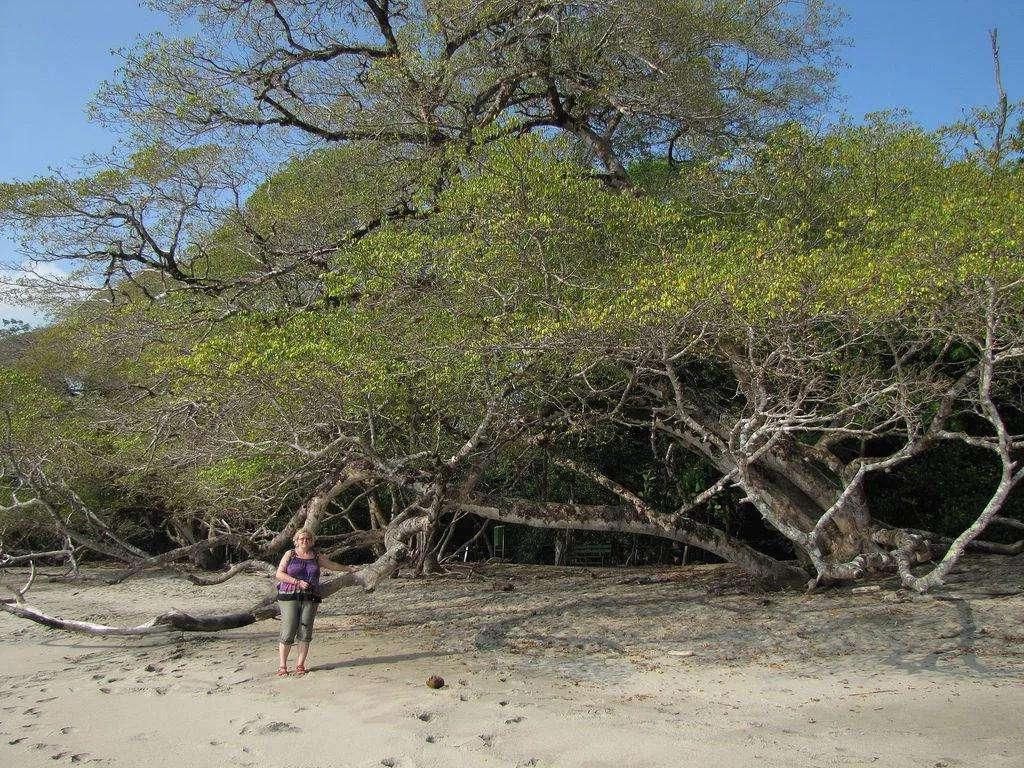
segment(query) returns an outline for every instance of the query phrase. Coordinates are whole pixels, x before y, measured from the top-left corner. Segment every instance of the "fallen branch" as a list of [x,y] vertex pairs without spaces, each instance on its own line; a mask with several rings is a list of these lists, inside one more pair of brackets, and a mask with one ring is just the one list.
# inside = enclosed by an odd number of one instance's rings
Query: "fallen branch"
[[1009,527],[1015,528],[1020,530],[1024,530],[1024,522],[1015,519],[1004,517],[994,517],[990,524],[998,524]]
[[[55,617],[23,601],[35,574],[34,564],[28,583],[15,593],[16,599],[0,601],[0,609],[19,617],[51,628],[102,636],[139,636],[175,632],[212,632],[239,628],[277,616],[279,612],[276,593],[269,595],[251,607],[242,611],[204,616],[196,616],[177,610],[166,612],[145,623],[133,626],[115,626]],[[386,552],[371,564],[344,574],[321,584],[320,591],[322,597],[327,598],[346,586],[360,586],[368,592],[373,591],[381,580],[389,577],[408,554],[408,539],[426,529],[430,522],[425,514],[403,516],[395,519],[385,534]]]
[[175,549],[159,555],[148,557],[133,564],[127,569],[108,579],[107,583],[111,585],[117,584],[148,568],[162,566],[199,551],[210,549],[227,544],[238,544],[243,546],[250,541],[245,537],[237,534],[225,534],[215,538],[206,540]]
[[15,595],[14,599],[6,598],[0,600],[0,603],[7,605],[15,603],[20,605],[24,600],[24,596],[30,588],[35,578],[36,573],[34,563],[30,564],[30,572],[29,577],[25,585],[18,590],[8,587]]
[[621,585],[651,585],[676,582],[684,580],[691,574],[685,570],[675,573],[643,576],[639,577],[635,576],[615,582]]
[[0,568],[7,567],[37,560],[59,557],[68,558],[73,554],[73,551],[68,549],[62,549],[40,552],[36,552],[20,555],[9,555],[5,553],[0,553]]
[[207,577],[199,576],[190,572],[184,574],[185,578],[195,585],[202,586],[212,586],[225,583],[239,573],[246,571],[261,572],[271,576],[276,570],[272,565],[260,560],[246,560],[232,566],[223,573]]
[[319,543],[330,543],[334,545],[328,550],[328,559],[334,559],[349,552],[373,548],[384,542],[384,531],[378,530],[358,530],[335,537],[319,537]]

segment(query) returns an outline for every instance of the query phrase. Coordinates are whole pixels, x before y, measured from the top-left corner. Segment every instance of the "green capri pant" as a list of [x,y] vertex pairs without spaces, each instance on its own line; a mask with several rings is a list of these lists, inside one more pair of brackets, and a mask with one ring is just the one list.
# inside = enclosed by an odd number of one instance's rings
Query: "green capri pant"
[[280,643],[291,646],[296,640],[301,643],[309,643],[312,638],[314,618],[318,607],[318,601],[300,600],[278,600],[281,617]]

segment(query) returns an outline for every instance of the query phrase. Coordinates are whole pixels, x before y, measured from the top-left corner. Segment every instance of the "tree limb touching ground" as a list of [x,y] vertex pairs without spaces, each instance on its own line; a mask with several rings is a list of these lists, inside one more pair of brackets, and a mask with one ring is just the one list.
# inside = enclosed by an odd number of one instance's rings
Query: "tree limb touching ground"
[[[0,522],[10,565],[46,551],[76,567],[82,554],[124,564],[116,580],[184,560],[219,574],[190,578],[212,586],[277,557],[301,526],[373,562],[329,585],[373,587],[406,563],[417,576],[440,567],[454,541],[481,541],[481,519],[538,528],[650,536],[704,549],[774,584],[819,587],[893,572],[912,589],[935,589],[969,547],[1015,552],[1018,545],[978,539],[996,520],[1015,520],[1024,446],[1024,283],[1021,140],[1009,101],[973,118],[975,144],[994,131],[994,152],[950,147],[950,136],[880,117],[818,135],[792,122],[826,85],[830,22],[821,4],[781,4],[631,3],[325,3],[180,0],[163,6],[200,19],[196,40],[153,40],[126,54],[124,75],[100,94],[97,113],[155,139],[89,169],[0,186],[0,217],[39,259],[82,266],[64,280],[23,286],[55,312],[52,326],[3,336],[10,360],[0,370],[4,462]],[[949,445],[959,448],[980,490],[955,516],[874,520],[878,479],[918,471]],[[221,618],[168,614],[125,633],[241,626],[273,613],[262,604]],[[58,621],[16,601],[4,607],[34,621]]]

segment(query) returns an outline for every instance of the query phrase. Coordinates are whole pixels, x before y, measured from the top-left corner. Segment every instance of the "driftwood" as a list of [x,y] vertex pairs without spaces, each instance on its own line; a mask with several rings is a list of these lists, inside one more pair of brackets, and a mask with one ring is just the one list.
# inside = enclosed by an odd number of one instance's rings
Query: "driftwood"
[[178,548],[156,556],[147,557],[136,562],[126,570],[122,571],[109,579],[108,583],[112,585],[119,583],[149,568],[162,566],[199,551],[206,550],[227,544],[244,545],[248,544],[248,538],[235,534],[225,534],[220,536]]
[[17,616],[52,628],[101,636],[142,636],[176,631],[183,632],[211,632],[241,627],[278,615],[278,609],[271,597],[249,609],[239,612],[197,617],[177,610],[162,614],[143,624],[130,627],[111,626],[69,619],[48,615],[40,609],[23,602],[11,604],[0,604],[0,608]]
[[16,590],[9,588],[14,594],[15,598],[6,598],[0,599],[0,605],[9,605],[23,602],[24,597],[30,588],[34,580],[36,574],[34,562],[30,566],[30,572],[29,577],[25,585]]
[[[238,628],[278,616],[279,610],[275,594],[269,595],[245,610],[202,616],[196,616],[177,610],[164,613],[142,624],[133,626],[112,626],[54,616],[28,603],[24,599],[34,579],[35,569],[32,564],[30,578],[22,588],[14,591],[16,597],[0,601],[0,609],[19,617],[51,628],[102,636],[138,636],[174,632],[212,632]],[[372,563],[330,580],[321,585],[321,594],[325,599],[347,586],[359,586],[368,591],[373,591],[379,582],[394,573],[407,555],[409,539],[427,529],[429,522],[427,516],[409,511],[400,519],[396,518],[385,535],[386,550],[384,554]]]
[[74,551],[67,549],[34,552],[18,555],[11,555],[4,553],[0,553],[0,567],[6,567],[28,563],[33,563],[38,560],[61,557],[65,559],[72,555]]
[[190,572],[184,574],[185,578],[195,585],[202,586],[212,586],[224,583],[239,573],[246,571],[261,572],[271,576],[275,571],[275,567],[261,560],[247,560],[230,566],[225,572],[208,577],[200,576]]

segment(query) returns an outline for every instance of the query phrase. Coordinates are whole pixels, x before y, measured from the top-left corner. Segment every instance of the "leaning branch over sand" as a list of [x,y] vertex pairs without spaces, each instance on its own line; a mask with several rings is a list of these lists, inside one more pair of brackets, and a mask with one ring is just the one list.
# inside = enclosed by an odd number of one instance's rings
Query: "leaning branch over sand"
[[[35,570],[33,565],[28,582],[14,593],[13,599],[0,602],[0,609],[19,617],[51,628],[100,636],[138,636],[174,632],[213,632],[243,627],[280,615],[275,594],[269,595],[249,608],[240,611],[200,616],[196,616],[177,610],[166,612],[142,624],[134,626],[113,626],[53,616],[27,603],[24,599],[34,579]],[[428,517],[411,509],[407,516],[394,522],[385,538],[386,552],[372,563],[330,580],[321,585],[321,595],[326,598],[347,586],[360,586],[367,591],[373,591],[381,580],[391,576],[407,556],[409,539],[425,530],[429,524]]]

